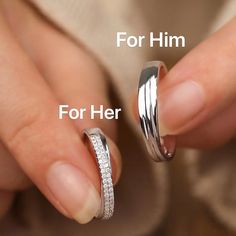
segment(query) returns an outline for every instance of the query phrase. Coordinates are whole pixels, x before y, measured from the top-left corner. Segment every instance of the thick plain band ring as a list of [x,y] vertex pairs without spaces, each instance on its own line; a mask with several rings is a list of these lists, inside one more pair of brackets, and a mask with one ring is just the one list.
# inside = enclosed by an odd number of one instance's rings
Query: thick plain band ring
[[175,136],[169,136],[161,137],[159,132],[158,109],[158,103],[157,105],[158,97],[158,84],[160,79],[165,75],[167,71],[166,67],[164,63],[159,61],[153,61],[146,63],[141,73],[138,90],[138,108],[141,126],[142,130],[144,134],[148,150],[152,157],[156,161],[163,161],[172,159],[175,153]]
[[83,130],[85,135],[88,139],[93,149],[97,162],[100,174],[101,180],[101,209],[99,213],[98,214],[97,218],[108,219],[113,216],[114,208],[114,194],[112,178],[112,171],[109,148],[105,136],[99,128],[90,128],[90,129]]

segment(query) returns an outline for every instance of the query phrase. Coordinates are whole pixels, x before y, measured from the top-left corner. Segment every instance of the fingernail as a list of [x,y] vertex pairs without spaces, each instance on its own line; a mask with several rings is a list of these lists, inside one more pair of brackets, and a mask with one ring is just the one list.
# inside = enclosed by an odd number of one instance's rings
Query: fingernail
[[47,183],[50,190],[54,196],[60,203],[71,215],[75,220],[82,224],[88,223],[90,221],[95,217],[100,209],[101,205],[101,200],[98,192],[88,178],[78,168],[70,164],[62,162],[57,162],[50,167],[47,176]]
[[203,88],[197,83],[193,81],[185,81],[171,88],[162,95],[160,96],[159,101],[159,121],[160,131],[161,135],[174,134],[189,122],[204,108],[205,104],[205,94]]

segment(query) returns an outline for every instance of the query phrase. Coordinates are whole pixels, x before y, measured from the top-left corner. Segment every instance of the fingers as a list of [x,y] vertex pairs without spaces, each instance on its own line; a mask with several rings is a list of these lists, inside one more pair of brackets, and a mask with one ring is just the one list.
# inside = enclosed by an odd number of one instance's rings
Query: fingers
[[[67,104],[72,108],[78,108],[76,109],[85,108],[86,110],[83,119],[76,119],[74,122],[80,133],[86,128],[100,127],[106,135],[112,137],[112,139],[116,139],[116,125],[114,120],[102,119],[96,118],[91,120],[90,113],[90,108],[92,104],[98,110],[102,104],[104,109],[111,107],[104,77],[105,76],[98,67],[93,59],[90,58],[87,54],[71,41],[60,34],[55,34],[51,28],[48,32],[43,32],[48,34],[48,40],[51,40],[55,43],[49,48],[47,44],[37,45],[32,46],[31,51],[38,50],[39,48],[43,51],[49,54],[45,57],[48,59],[42,61],[40,65],[40,70],[45,76],[52,89],[59,99],[62,104]],[[112,157],[114,165],[113,166],[113,178],[114,182],[118,181],[118,176],[114,173],[121,173],[121,165],[120,154],[114,143],[110,141],[114,151]],[[40,60],[41,54],[35,53],[36,60]],[[65,58],[65,60],[61,60],[61,58]]]
[[[236,129],[235,116],[236,92],[236,82],[235,78],[236,72],[236,34],[233,32],[236,25],[236,17],[234,19],[190,52],[172,68],[159,85],[159,89],[158,106],[160,131],[161,135],[178,135],[178,145],[197,148],[210,148],[218,146],[226,142],[235,135]],[[135,99],[134,106],[134,113],[136,120],[138,120],[137,109],[137,99]]]
[[[58,105],[55,101],[55,99],[45,86],[37,84],[37,92],[34,87],[36,83],[34,80],[33,87],[29,89],[30,93],[29,95],[34,102],[33,107],[36,107],[36,113],[32,120],[20,124],[19,131],[14,131],[13,138],[10,138],[10,145],[8,140],[3,139],[13,151],[17,159],[21,164],[24,169],[44,193],[61,212],[69,216],[74,218],[81,223],[85,223],[92,219],[97,213],[100,203],[99,193],[100,189],[99,178],[95,164],[91,156],[79,137],[76,130],[67,119],[63,120],[58,120]],[[96,87],[96,93],[105,92],[105,83],[89,84],[91,75],[96,79],[101,77],[101,71],[94,67],[95,74],[88,73],[95,64],[93,61],[87,69],[83,64],[83,61],[86,57],[78,61],[80,53],[78,49],[74,53],[74,46],[68,47],[66,51],[73,52],[73,54],[62,54],[60,48],[63,48],[64,44],[58,44],[56,48],[52,45],[57,44],[56,40],[49,41],[50,34],[47,34],[48,42],[52,43],[48,49],[35,44],[40,49],[37,51],[27,43],[30,48],[25,48],[35,60],[40,69],[44,74],[53,91],[56,93],[59,100],[72,105],[81,100],[80,94],[85,94],[84,90],[86,86]],[[83,123],[77,126],[80,130],[84,127],[99,126],[111,135],[115,136],[115,129],[112,121],[108,129],[104,122],[96,121],[89,123]],[[106,99],[100,100],[100,97],[93,97],[94,90],[88,91],[89,96],[81,102],[87,106],[90,102],[90,95],[99,104],[108,104]],[[38,52],[51,52],[49,48],[53,48],[55,58],[48,54],[43,56]],[[120,171],[114,171],[114,178],[118,178]],[[30,77],[33,78],[41,76],[34,72]],[[51,60],[56,60],[55,64],[51,64]],[[78,84],[78,79],[85,78]],[[39,93],[43,99],[38,100]],[[67,82],[61,85],[62,79]],[[114,159],[113,163],[121,163]],[[47,63],[42,62],[48,57]],[[66,87],[69,83],[73,86]],[[119,159],[119,154],[114,155]],[[62,60],[65,64],[59,64]],[[24,86],[28,86],[29,80]],[[27,111],[21,109],[27,115]],[[41,40],[42,44],[47,42]],[[36,38],[31,38],[32,42]],[[68,77],[72,79],[68,82]],[[34,24],[33,19],[30,23]],[[39,30],[40,35],[43,32]],[[41,55],[36,58],[35,55]],[[46,63],[51,65],[47,67]],[[19,36],[19,40],[23,43]],[[53,67],[52,71],[49,67]],[[83,70],[84,66],[87,70]],[[55,73],[58,69],[59,73]],[[40,111],[40,116],[37,112]]]
[[[236,72],[236,34],[233,32],[236,25],[236,17],[234,19],[217,32],[194,49],[189,53],[173,67],[161,82],[159,88],[158,107],[160,131],[161,135],[178,134],[178,145],[190,147],[205,148],[215,147],[224,143],[235,135],[236,127],[235,118],[236,90],[236,82],[235,78]],[[135,117],[137,117],[137,104],[135,104]]]
[[[81,49],[73,42],[64,35],[47,23],[43,21],[36,15],[27,6],[18,4],[21,12],[24,12],[18,16],[14,15],[7,15],[10,19],[13,29],[17,34],[21,43],[34,60],[40,71],[44,76],[54,93],[62,104],[67,104],[71,107],[79,109],[80,108],[86,108],[83,119],[75,120],[75,124],[81,134],[84,128],[98,127],[102,129],[104,133],[113,139],[116,139],[116,126],[114,120],[102,119],[91,119],[89,115],[90,106],[94,105],[97,110],[103,104],[104,109],[111,107],[108,94],[106,82],[104,77],[106,76],[93,58],[88,53]],[[112,155],[113,163],[113,178],[114,182],[118,182],[118,177],[121,172],[121,165],[120,154],[114,143],[110,140],[114,154]],[[37,41],[38,35],[47,35],[47,37],[41,39],[39,43],[38,39]],[[18,30],[21,29],[21,25],[24,25],[24,34],[23,34]],[[28,21],[30,25],[25,27]],[[27,35],[28,37],[21,36],[23,35]],[[17,17],[20,17],[20,21]]]
[[[47,33],[48,37],[54,42],[54,46],[50,46],[42,44],[37,46],[48,53],[47,58],[39,66],[40,70],[45,76],[52,89],[60,100],[62,104],[67,104],[71,107],[79,109],[84,107],[86,110],[83,115],[83,119],[76,119],[74,122],[80,132],[85,128],[94,127],[99,127],[107,134],[113,138],[116,138],[116,126],[114,120],[100,119],[98,116],[91,120],[90,113],[90,108],[92,104],[97,109],[99,109],[101,104],[105,108],[111,107],[109,101],[108,93],[105,81],[105,76],[95,62],[89,55],[68,39],[62,34],[54,35],[50,34],[51,30]],[[39,58],[44,55],[35,54],[35,58]],[[36,45],[33,45],[32,50],[36,49]]]
[[86,223],[94,217],[100,207],[100,199],[98,191],[99,185],[96,173],[96,168],[86,148],[83,144],[76,131],[68,120],[58,120],[58,104],[55,98],[37,71],[14,40],[2,18],[0,18],[0,40],[1,62],[0,73],[1,77],[0,96],[0,136],[3,142],[7,147],[30,178],[48,198],[59,210],[63,208],[67,214],[82,223]]
[[205,122],[221,111],[230,106],[236,98],[236,82],[235,78],[236,72],[236,66],[235,62],[236,56],[236,34],[233,32],[236,25],[236,17],[231,22],[226,25],[219,31],[194,49],[188,54],[175,66],[171,70],[161,84],[161,94],[159,98],[159,111],[163,134],[178,134],[186,132],[192,129],[203,122]]
[[[46,51],[51,55],[57,54],[58,57],[50,57],[42,63],[41,71],[45,76],[52,89],[60,100],[62,104],[67,104],[72,108],[78,108],[76,109],[85,108],[86,110],[83,119],[76,119],[74,122],[80,133],[86,128],[100,127],[106,134],[116,140],[116,126],[114,120],[100,119],[99,118],[91,119],[90,114],[90,106],[93,105],[97,110],[102,104],[105,109],[111,106],[108,101],[109,100],[105,83],[104,76],[91,59],[81,50],[75,45],[67,39],[64,39],[64,36],[58,35],[57,37],[53,37],[54,45],[49,48],[42,45],[41,50]],[[114,143],[110,141],[114,151],[112,157],[114,165],[113,166],[113,178],[114,182],[118,181],[118,177],[115,173],[121,173],[121,165],[120,154]],[[73,60],[61,60],[58,58],[73,58]],[[47,32],[48,38],[50,38],[50,33]],[[71,46],[74,50],[70,50]],[[55,64],[59,66],[55,68]],[[63,42],[61,38],[61,37],[63,37]],[[37,47],[40,48],[39,44]]]

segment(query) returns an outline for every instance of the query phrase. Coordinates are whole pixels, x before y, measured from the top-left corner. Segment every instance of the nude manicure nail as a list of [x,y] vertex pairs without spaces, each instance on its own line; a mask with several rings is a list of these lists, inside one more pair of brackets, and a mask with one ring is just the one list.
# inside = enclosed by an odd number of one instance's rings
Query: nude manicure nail
[[161,135],[173,134],[189,122],[204,108],[205,104],[205,94],[203,89],[197,82],[191,81],[185,81],[171,88],[162,95],[160,96],[159,101],[159,121],[160,131]]
[[100,209],[101,204],[101,200],[99,194],[93,185],[90,181],[80,169],[70,164],[62,162],[57,162],[50,167],[47,176],[47,183],[50,190],[54,196],[60,203],[71,215],[75,220],[82,224],[88,223],[90,221],[95,217]]

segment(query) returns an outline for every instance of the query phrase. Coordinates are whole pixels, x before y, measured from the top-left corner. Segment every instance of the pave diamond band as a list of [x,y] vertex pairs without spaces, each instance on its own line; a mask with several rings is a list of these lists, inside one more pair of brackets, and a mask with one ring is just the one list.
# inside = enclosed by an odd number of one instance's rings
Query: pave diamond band
[[101,179],[101,209],[97,217],[100,218],[104,219],[108,219],[113,216],[114,208],[114,194],[112,178],[112,172],[109,147],[107,143],[106,138],[102,132],[99,128],[89,128],[91,129],[86,129],[84,132],[86,137],[87,137],[91,144],[95,155],[99,170]]

